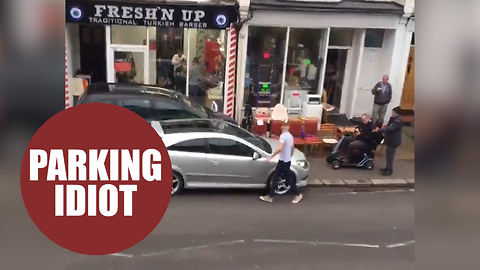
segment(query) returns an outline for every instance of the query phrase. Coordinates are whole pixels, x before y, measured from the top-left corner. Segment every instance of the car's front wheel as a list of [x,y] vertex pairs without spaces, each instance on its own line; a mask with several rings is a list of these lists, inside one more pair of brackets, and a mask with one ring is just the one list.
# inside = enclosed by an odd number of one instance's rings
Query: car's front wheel
[[183,190],[184,186],[184,180],[182,176],[178,173],[174,171],[173,174],[172,188],[172,192],[171,195],[177,195]]
[[[290,191],[291,187],[287,182],[285,176],[283,175],[282,174],[279,178],[277,187],[274,194],[281,195],[288,193]],[[267,190],[268,192],[271,188],[273,179],[273,174],[272,174],[267,182]],[[296,181],[295,177],[293,172],[291,172],[291,176],[293,179],[293,181]]]

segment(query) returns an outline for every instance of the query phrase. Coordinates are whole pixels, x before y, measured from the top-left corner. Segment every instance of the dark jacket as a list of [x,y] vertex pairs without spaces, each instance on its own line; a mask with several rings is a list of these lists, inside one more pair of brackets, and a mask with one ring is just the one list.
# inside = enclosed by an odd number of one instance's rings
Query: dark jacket
[[368,144],[369,144],[370,135],[373,129],[374,129],[374,125],[373,122],[370,122],[366,124],[362,122],[358,125],[358,128],[360,132],[356,137],[356,140],[360,140]]
[[397,147],[401,145],[402,137],[402,132],[403,124],[400,116],[396,116],[398,117],[391,117],[387,125],[379,130],[379,132],[381,132],[385,134],[385,142],[384,140],[385,145],[392,147]]
[[387,82],[387,84],[385,92],[379,91],[377,90],[382,88],[381,87],[382,82],[380,81],[372,88],[371,92],[374,96],[374,103],[380,105],[384,105],[390,103],[390,102],[392,98],[392,88],[391,84]]

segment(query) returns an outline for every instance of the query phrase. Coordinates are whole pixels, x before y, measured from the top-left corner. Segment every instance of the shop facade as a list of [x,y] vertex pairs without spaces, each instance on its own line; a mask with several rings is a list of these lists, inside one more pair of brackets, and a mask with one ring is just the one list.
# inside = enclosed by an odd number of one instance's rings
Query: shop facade
[[[220,111],[226,110],[226,86],[229,82],[227,69],[235,62],[228,59],[233,32],[231,26],[239,21],[239,4],[235,1],[224,1],[220,3],[183,1],[128,1],[66,0],[66,72],[72,80],[77,77],[87,78],[89,82],[131,82],[172,88],[193,98],[199,98],[207,106]],[[142,104],[134,104],[131,106],[142,106]]]
[[371,113],[373,102],[371,91],[374,84],[381,80],[383,74],[389,75],[393,90],[392,107],[400,104],[412,34],[412,4],[405,5],[392,2],[356,1],[341,0],[337,1],[308,1],[252,0],[250,4],[251,18],[239,33],[237,76],[236,87],[237,91],[236,116],[242,116],[243,107],[247,104],[253,107],[272,107],[280,102],[288,108],[301,106],[309,93],[325,97],[324,101],[334,106],[339,112],[351,118],[366,112]]

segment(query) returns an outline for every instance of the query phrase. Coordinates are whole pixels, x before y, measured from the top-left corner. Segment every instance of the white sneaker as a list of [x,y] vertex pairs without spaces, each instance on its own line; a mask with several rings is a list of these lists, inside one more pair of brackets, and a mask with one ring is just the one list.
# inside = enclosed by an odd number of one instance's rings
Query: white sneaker
[[301,194],[300,194],[296,196],[292,202],[293,204],[297,204],[298,203],[303,199],[303,195]]
[[262,201],[271,203],[273,202],[273,198],[272,198],[268,196],[261,196],[259,197],[261,201],[262,199]]

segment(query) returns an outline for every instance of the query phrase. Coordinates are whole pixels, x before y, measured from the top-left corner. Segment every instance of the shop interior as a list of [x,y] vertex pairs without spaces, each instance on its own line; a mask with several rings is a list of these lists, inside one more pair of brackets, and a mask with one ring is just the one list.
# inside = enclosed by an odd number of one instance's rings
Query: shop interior
[[[224,80],[226,55],[225,54],[226,30],[168,28],[164,27],[151,27],[110,25],[111,39],[111,48],[107,51],[106,44],[106,26],[87,26],[75,24],[70,24],[66,27],[77,28],[69,32],[72,51],[72,65],[75,71],[74,76],[83,78],[90,82],[112,81],[126,83],[136,83],[154,85],[176,90],[183,93],[209,107],[221,111],[223,107]],[[108,54],[110,50],[112,64],[108,64]]]
[[338,109],[340,108],[342,93],[343,84],[345,76],[345,72],[347,57],[349,50],[347,49],[329,49],[327,56],[327,61],[325,73],[324,86],[327,98],[326,102],[332,105]]

